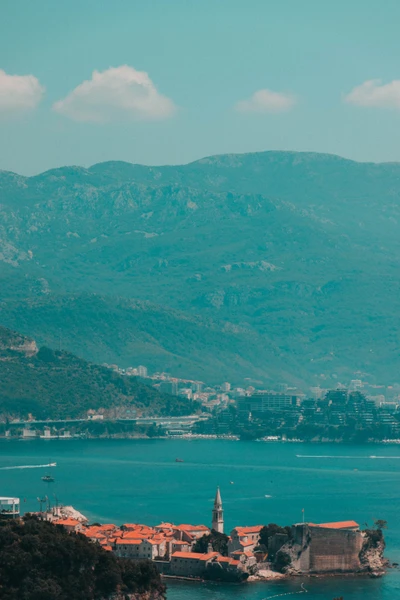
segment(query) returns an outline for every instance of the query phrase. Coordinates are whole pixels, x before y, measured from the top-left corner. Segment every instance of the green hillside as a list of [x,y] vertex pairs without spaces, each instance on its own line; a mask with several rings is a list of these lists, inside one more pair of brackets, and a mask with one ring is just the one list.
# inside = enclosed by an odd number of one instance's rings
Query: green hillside
[[398,266],[400,258],[400,164],[357,163],[334,156],[309,153],[269,152],[211,157],[184,166],[148,167],[119,162],[102,163],[87,169],[69,166],[28,178],[0,171],[0,285],[0,323],[54,345],[61,334],[63,347],[97,362],[116,362],[124,366],[140,362],[154,369],[168,369],[175,374],[215,382],[227,379],[241,383],[246,376],[259,380],[314,384],[350,378],[360,371],[379,381],[396,381],[397,315],[400,309]]
[[31,413],[37,419],[56,419],[84,417],[89,409],[108,409],[116,406],[136,409],[140,414],[155,415],[171,414],[175,415],[188,414],[193,410],[192,404],[177,397],[161,394],[156,390],[139,382],[134,378],[119,375],[110,369],[86,361],[68,352],[62,351],[55,351],[45,346],[38,348],[34,341],[0,326],[0,415],[12,418],[19,417],[26,417]]

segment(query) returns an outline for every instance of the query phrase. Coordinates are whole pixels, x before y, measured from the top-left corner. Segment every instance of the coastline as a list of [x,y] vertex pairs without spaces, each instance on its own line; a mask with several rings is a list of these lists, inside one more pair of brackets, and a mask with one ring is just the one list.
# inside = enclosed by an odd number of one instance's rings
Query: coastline
[[330,444],[356,446],[358,445],[367,446],[376,445],[391,446],[400,446],[400,439],[368,440],[362,443],[357,442],[326,438],[320,439],[266,439],[242,440],[238,435],[196,434],[189,434],[165,436],[147,436],[143,434],[132,435],[128,434],[119,434],[87,435],[78,434],[69,436],[10,436],[0,436],[0,440],[15,441],[25,441],[29,442],[38,440],[49,441],[61,440],[66,441],[99,440],[162,440],[169,441],[174,440],[185,441],[208,440],[217,441],[215,440],[238,442],[253,442],[267,444],[311,444],[315,445],[324,444]]

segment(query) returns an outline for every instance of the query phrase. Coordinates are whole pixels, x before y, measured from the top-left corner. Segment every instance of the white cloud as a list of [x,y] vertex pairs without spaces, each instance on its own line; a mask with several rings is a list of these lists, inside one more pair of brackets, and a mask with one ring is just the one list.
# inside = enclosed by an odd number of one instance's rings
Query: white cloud
[[390,108],[400,110],[400,80],[394,80],[391,82],[383,85],[380,80],[369,80],[356,87],[344,98],[345,102],[359,106],[368,107]]
[[17,75],[8,75],[5,71],[0,69],[0,113],[15,113],[35,108],[40,101],[44,93],[44,89],[37,78],[32,75],[27,75],[23,76]]
[[83,82],[79,85],[64,98],[53,105],[54,110],[76,121],[105,122],[124,119],[147,120],[164,119],[171,116],[176,110],[174,103],[167,97],[160,94],[146,72],[138,71],[126,65],[115,68],[110,68],[102,72],[94,71],[91,79]]
[[239,102],[235,105],[235,109],[240,112],[267,113],[276,113],[289,111],[296,103],[296,98],[290,94],[272,91],[268,89],[263,89],[258,91],[257,91],[248,99]]

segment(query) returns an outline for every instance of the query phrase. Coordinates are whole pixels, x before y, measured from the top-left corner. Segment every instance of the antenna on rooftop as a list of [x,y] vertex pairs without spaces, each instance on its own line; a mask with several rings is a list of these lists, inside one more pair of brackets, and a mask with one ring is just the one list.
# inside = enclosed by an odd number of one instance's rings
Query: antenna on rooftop
[[43,512],[42,507],[43,509],[43,504],[47,502],[47,496],[46,496],[43,498],[37,497],[37,501],[39,502],[40,508],[40,513],[42,513]]

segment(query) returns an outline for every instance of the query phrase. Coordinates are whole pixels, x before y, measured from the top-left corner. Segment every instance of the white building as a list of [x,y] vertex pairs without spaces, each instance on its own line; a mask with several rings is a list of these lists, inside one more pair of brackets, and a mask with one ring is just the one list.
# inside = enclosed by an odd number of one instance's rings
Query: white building
[[122,558],[145,559],[153,560],[157,557],[165,555],[167,549],[165,540],[143,539],[120,538],[115,541],[115,551],[116,555]]
[[8,519],[13,518],[18,518],[20,514],[20,498],[4,497],[0,497],[0,518],[4,519],[4,518]]

